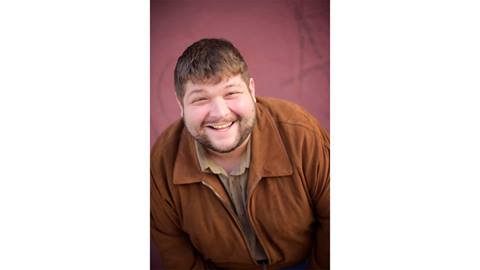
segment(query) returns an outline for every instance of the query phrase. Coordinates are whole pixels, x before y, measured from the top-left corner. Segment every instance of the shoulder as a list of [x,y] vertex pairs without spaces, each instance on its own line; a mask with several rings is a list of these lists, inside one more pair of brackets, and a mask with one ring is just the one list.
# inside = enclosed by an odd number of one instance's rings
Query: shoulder
[[305,136],[313,138],[322,141],[322,144],[329,144],[329,136],[327,131],[321,127],[316,118],[299,105],[287,100],[269,97],[256,97],[259,110],[263,111],[265,114],[270,116],[281,133],[288,134],[288,137],[299,139]]
[[151,150],[150,156],[152,169],[160,162],[164,159],[171,159],[173,163],[177,153],[178,147],[181,137],[182,132],[184,128],[183,121],[180,119],[178,119],[165,129],[156,140]]
[[277,124],[286,125],[293,125],[303,127],[307,129],[312,129],[317,128],[318,124],[317,120],[309,113],[303,108],[299,105],[289,101],[281,99],[269,97],[257,97],[257,101],[260,108],[266,111],[271,115],[273,119]]

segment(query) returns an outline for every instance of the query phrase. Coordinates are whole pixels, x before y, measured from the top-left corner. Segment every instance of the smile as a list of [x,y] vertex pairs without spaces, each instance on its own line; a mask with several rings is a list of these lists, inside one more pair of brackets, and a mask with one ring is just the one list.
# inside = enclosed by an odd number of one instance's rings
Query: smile
[[207,127],[217,130],[220,130],[228,128],[233,125],[234,122],[227,122],[229,123],[209,124],[208,123]]

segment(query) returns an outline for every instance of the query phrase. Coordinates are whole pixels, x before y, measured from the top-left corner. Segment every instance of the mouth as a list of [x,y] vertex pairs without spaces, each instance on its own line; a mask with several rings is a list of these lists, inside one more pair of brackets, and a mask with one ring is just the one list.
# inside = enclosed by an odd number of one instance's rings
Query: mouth
[[225,130],[226,130],[232,126],[235,122],[236,121],[231,121],[233,122],[219,123],[211,123],[206,125],[207,127],[211,129],[220,131]]

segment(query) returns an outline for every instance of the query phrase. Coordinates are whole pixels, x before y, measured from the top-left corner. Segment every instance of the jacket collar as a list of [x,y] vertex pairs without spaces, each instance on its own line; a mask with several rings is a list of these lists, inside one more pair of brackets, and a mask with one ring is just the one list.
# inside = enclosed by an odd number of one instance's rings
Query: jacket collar
[[[274,177],[292,175],[292,166],[276,125],[272,116],[262,104],[257,103],[257,120],[251,136],[251,162],[249,172],[249,179],[255,182],[259,181],[262,177]],[[202,171],[196,155],[196,151],[194,139],[185,127],[182,132],[174,168],[173,179],[173,184],[187,184],[201,182],[207,180],[207,175]]]

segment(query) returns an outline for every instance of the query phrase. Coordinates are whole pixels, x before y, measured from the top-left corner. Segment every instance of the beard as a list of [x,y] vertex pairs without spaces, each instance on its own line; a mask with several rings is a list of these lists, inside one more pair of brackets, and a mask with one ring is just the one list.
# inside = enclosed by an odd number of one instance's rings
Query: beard
[[214,142],[205,134],[199,135],[194,138],[203,146],[207,149],[211,150],[218,153],[228,153],[233,151],[245,142],[249,137],[252,132],[254,126],[256,122],[256,117],[249,119],[242,119],[242,121],[238,121],[239,131],[235,138],[233,143],[227,147],[222,147],[216,146]]
[[[245,117],[241,117],[237,115],[228,118],[223,120],[223,122],[234,122],[230,128],[238,128],[238,131],[235,135],[233,142],[228,145],[220,145],[214,141],[207,135],[206,131],[208,122],[220,122],[220,118],[213,121],[204,122],[199,129],[195,130],[196,129],[187,125],[184,118],[184,123],[190,133],[198,143],[199,143],[206,149],[219,153],[228,153],[233,151],[245,142],[249,137],[252,132],[254,127],[256,123],[256,110],[254,105],[252,109]],[[233,125],[237,125],[239,127],[233,127]]]

